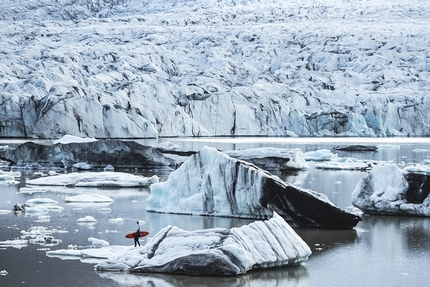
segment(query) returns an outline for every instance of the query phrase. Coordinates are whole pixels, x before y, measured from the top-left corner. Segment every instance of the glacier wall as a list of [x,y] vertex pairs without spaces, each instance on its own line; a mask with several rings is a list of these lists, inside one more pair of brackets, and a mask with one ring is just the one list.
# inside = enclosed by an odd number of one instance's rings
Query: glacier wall
[[247,1],[97,0],[5,0],[0,3],[0,136],[54,138],[67,134],[100,138],[125,138],[171,136],[215,136],[238,135],[287,136],[361,136],[430,135],[429,93],[430,89],[430,8],[426,1],[308,0],[302,1],[260,0]]

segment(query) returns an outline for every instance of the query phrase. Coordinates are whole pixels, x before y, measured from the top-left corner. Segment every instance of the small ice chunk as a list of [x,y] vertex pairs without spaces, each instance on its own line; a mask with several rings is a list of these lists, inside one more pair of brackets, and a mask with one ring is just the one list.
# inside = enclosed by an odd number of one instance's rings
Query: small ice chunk
[[124,220],[123,218],[115,218],[111,219],[108,219],[109,224],[110,223],[119,224],[123,224]]
[[85,223],[94,222],[94,223],[98,221],[93,217],[91,216],[87,216],[83,218],[80,218],[76,221],[79,223]]
[[89,240],[92,244],[92,246],[103,247],[109,246],[109,243],[107,241],[100,239],[98,239],[93,237],[89,237],[91,238],[88,238],[88,242]]
[[99,203],[111,202],[115,201],[111,198],[107,196],[96,194],[90,194],[92,195],[87,194],[84,194],[80,195],[65,197],[65,201],[68,202],[73,202],[92,203]]

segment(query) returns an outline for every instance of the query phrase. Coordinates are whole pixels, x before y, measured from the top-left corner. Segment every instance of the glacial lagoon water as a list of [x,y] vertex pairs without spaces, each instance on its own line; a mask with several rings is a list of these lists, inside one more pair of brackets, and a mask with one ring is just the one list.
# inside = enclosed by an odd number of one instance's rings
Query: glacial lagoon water
[[[37,194],[22,194],[17,191],[26,183],[22,182],[17,185],[0,184],[0,210],[12,210],[13,205],[37,197],[56,199],[64,209],[48,211],[49,218],[26,214],[16,215],[12,213],[0,214],[0,241],[19,239],[24,231],[28,231],[39,225],[48,230],[57,230],[51,235],[60,243],[48,245],[38,242],[16,247],[0,247],[0,271],[4,270],[8,273],[0,272],[0,286],[228,286],[272,287],[277,286],[425,286],[430,279],[430,218],[382,216],[363,216],[357,227],[351,230],[295,229],[314,251],[307,262],[299,266],[274,269],[253,271],[241,276],[227,277],[196,277],[161,274],[144,274],[140,275],[108,272],[98,273],[94,270],[95,261],[91,259],[62,258],[45,256],[47,250],[67,249],[69,245],[80,246],[90,246],[89,237],[106,240],[112,245],[132,245],[132,240],[124,238],[125,234],[135,229],[137,220],[146,221],[140,227],[154,234],[168,224],[189,230],[217,227],[230,227],[248,224],[252,220],[151,213],[145,213],[145,200],[150,194],[149,188],[123,189],[98,189],[48,188],[48,192]],[[240,138],[176,139],[141,140],[142,143],[154,145],[160,142],[170,141],[184,149],[198,150],[204,145],[213,146],[223,150],[270,146],[289,148],[301,148],[304,152],[321,149],[330,149],[338,145],[359,143],[380,146],[377,152],[336,152],[341,157],[349,157],[406,164],[417,163],[430,158],[430,138],[359,139],[341,138],[306,139],[296,138]],[[331,201],[343,209],[351,205],[351,193],[358,182],[367,173],[360,171],[340,171],[316,169],[313,165],[310,170],[300,172],[296,174],[278,174],[285,180],[291,183],[301,181],[303,187],[327,194]],[[64,197],[77,193],[97,193],[107,195],[114,199],[113,204],[76,204],[64,202]],[[95,224],[78,224],[77,219],[90,215],[98,220]],[[146,171],[147,176],[157,174],[163,181],[167,176],[166,172]],[[124,218],[122,223],[108,221],[116,218]],[[0,145],[8,144],[8,140],[1,140]]]

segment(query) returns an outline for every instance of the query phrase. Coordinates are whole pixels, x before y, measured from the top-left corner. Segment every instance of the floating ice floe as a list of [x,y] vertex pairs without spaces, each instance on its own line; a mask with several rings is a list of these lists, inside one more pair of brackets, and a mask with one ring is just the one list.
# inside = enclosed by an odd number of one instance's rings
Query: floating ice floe
[[91,242],[93,247],[105,247],[109,246],[109,243],[105,240],[99,239],[92,237],[91,237],[87,239],[89,240],[87,241]]
[[233,150],[225,151],[223,152],[231,157],[246,161],[256,165],[263,169],[270,170],[301,170],[310,168],[306,162],[300,149],[287,149],[268,147],[262,148],[255,148],[240,150]]
[[155,175],[151,177],[144,177],[127,173],[105,171],[107,172],[91,172],[79,173],[61,174],[54,176],[38,178],[27,181],[27,184],[31,185],[54,186],[65,186],[88,187],[141,187],[148,186],[159,181],[157,176]]
[[20,193],[29,194],[39,193],[43,193],[47,192],[47,190],[46,188],[34,187],[21,187],[19,190]]
[[79,162],[81,163],[77,163],[73,164],[72,168],[76,170],[91,170],[93,169],[93,165],[83,162]]
[[319,169],[323,169],[344,170],[364,170],[371,169],[372,167],[372,163],[370,162],[364,162],[363,160],[359,160],[354,158],[345,157],[343,158],[334,158],[327,162],[316,164],[315,167]]
[[25,210],[26,215],[30,215],[37,216],[41,214],[45,214],[49,212],[49,209],[45,206],[41,205],[38,205],[34,206],[26,207]]
[[55,246],[61,243],[63,241],[55,238],[51,235],[57,232],[58,231],[54,229],[52,230],[46,229],[45,227],[41,226],[32,226],[28,231],[22,230],[21,233],[21,238],[29,238],[29,243],[45,246]]
[[122,218],[111,218],[113,219],[108,219],[108,222],[111,223],[118,224],[122,224],[124,223],[124,219]]
[[321,149],[319,150],[313,151],[309,151],[304,153],[303,158],[307,161],[320,162],[325,161],[329,161],[335,158],[337,156],[330,151],[332,150],[325,149]]
[[91,142],[98,141],[94,138],[88,138],[80,137],[69,135],[65,135],[62,137],[54,141],[53,144],[58,144],[58,143],[63,144],[76,143]]
[[48,215],[41,215],[37,217],[39,218],[33,221],[35,222],[39,222],[37,223],[44,222],[50,222],[50,216]]
[[71,202],[90,203],[110,203],[115,201],[111,198],[107,196],[96,194],[80,194],[82,195],[70,196],[65,197],[65,201],[67,202]]
[[352,202],[354,206],[359,208],[366,213],[380,214],[403,215],[430,216],[430,175],[415,173],[409,173],[392,164],[380,165],[374,169],[365,177],[360,180],[352,194]]
[[16,179],[21,177],[21,173],[20,172],[12,171],[7,172],[0,170],[0,183],[13,184],[17,183]]
[[430,166],[423,164],[415,164],[413,165],[409,165],[404,167],[403,170],[407,172],[414,173],[430,173]]
[[217,228],[193,231],[186,231],[176,227],[168,226],[161,230],[141,248],[132,249],[114,256],[96,265],[96,269],[102,271],[162,272],[167,273],[175,273],[193,275],[232,275],[243,274],[254,269],[268,268],[299,264],[308,259],[311,253],[310,248],[282,218],[275,213],[270,220],[262,221],[256,221],[248,225],[233,229]]
[[28,237],[42,236],[49,235],[56,232],[56,230],[50,230],[43,226],[34,226],[30,228],[29,229],[28,231],[24,230],[21,231],[21,237],[25,238]]
[[85,216],[87,217],[77,219],[77,222],[80,223],[96,223],[97,221],[94,217],[90,216]]
[[55,205],[59,202],[49,198],[34,198],[32,199],[27,200],[25,204],[29,206],[42,205]]
[[[76,249],[71,245],[69,249],[64,249],[47,251],[46,254],[49,257],[53,257],[63,259],[63,260],[68,259],[75,259],[73,260],[79,259],[84,262],[92,263],[96,263],[118,254],[124,253],[134,248],[133,246],[108,245],[108,246],[99,247],[93,246],[89,248],[81,249]],[[99,261],[87,260],[84,259],[96,259]]]
[[0,247],[10,247],[17,248],[19,249],[23,247],[27,247],[28,245],[28,240],[24,240],[17,239],[13,240],[0,241]]
[[99,212],[104,213],[108,213],[112,212],[112,209],[110,208],[102,208],[98,209]]

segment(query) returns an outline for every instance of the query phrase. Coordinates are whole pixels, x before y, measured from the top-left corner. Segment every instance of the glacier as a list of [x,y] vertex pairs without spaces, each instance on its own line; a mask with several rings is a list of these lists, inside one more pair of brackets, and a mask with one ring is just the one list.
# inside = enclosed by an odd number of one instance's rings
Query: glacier
[[159,272],[193,275],[234,275],[243,274],[253,269],[268,268],[299,264],[307,259],[311,254],[310,248],[280,216],[275,213],[270,220],[254,222],[238,228],[219,228],[191,231],[186,231],[174,226],[167,226],[156,234],[142,247],[123,251],[96,265],[95,269],[99,271]]
[[66,134],[98,138],[152,138],[174,136],[379,136],[430,136],[429,92],[430,88],[430,8],[427,1],[371,0],[249,0],[150,0],[2,0],[0,6],[0,137],[58,138]]
[[229,156],[213,148],[205,146],[197,153],[191,156],[176,170],[170,173],[166,181],[150,184],[151,195],[146,199],[146,211],[155,212],[248,218],[265,219],[270,218],[274,211],[284,218],[288,223],[297,226],[335,228],[354,228],[361,218],[338,208],[331,202],[325,194],[319,193],[288,184],[276,176],[250,163]]
[[352,194],[352,204],[366,213],[375,214],[402,215],[425,216],[430,217],[430,175],[423,173],[408,172],[411,168],[400,169],[396,164],[385,164],[376,167],[365,177],[358,183]]

